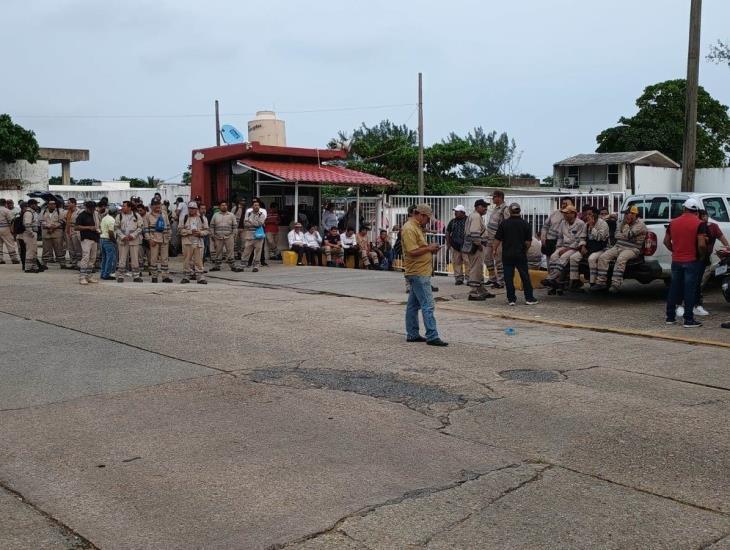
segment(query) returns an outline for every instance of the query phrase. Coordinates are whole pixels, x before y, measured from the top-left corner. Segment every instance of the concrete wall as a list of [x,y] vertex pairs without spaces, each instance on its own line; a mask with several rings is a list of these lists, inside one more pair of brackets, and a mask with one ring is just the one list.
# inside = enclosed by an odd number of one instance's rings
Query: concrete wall
[[[678,193],[681,189],[681,169],[636,166],[635,170],[636,194],[665,193]],[[695,192],[702,193],[719,193],[730,194],[730,168],[714,168],[710,169],[700,169],[695,172]]]
[[22,160],[11,163],[0,162],[0,197],[11,199],[15,201],[27,199],[26,193],[33,191],[41,191],[47,189],[48,183],[48,162],[44,160],[40,160],[32,164]]
[[98,186],[56,186],[50,185],[49,189],[52,193],[61,195],[65,199],[73,197],[79,201],[90,200],[98,200],[103,197],[107,197],[111,203],[120,204],[125,200],[129,200],[130,196],[139,196],[145,204],[149,204],[151,200],[156,192],[160,193],[163,201],[168,199],[172,204],[179,195],[188,201],[190,197],[190,186],[172,186],[168,188],[162,187],[158,189],[150,188],[111,189]]

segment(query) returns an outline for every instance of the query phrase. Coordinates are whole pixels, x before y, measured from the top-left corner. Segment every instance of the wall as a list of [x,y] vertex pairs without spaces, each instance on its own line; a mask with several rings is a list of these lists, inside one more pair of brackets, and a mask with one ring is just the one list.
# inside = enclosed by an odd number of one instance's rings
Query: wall
[[0,162],[0,197],[11,199],[17,203],[17,200],[26,199],[26,192],[46,189],[48,182],[48,162],[44,160],[40,160],[32,164],[22,160],[11,163]]
[[[681,189],[681,169],[635,166],[636,194],[667,193],[678,193]],[[714,168],[710,169],[697,169],[695,176],[695,193],[725,193],[730,194],[730,168]]]
[[[129,200],[130,196],[139,196],[145,204],[149,204],[151,200],[156,192],[160,193],[163,201],[168,200],[172,204],[179,195],[188,201],[190,197],[190,186],[176,186],[156,188],[134,188],[118,190],[112,190],[98,186],[48,186],[50,192],[61,195],[65,199],[73,197],[79,201],[92,200],[98,200],[102,197],[107,197],[111,203],[120,204],[125,200]],[[72,187],[71,191],[68,187]]]
[[722,169],[700,169],[696,171],[695,182],[695,191],[701,193],[711,193],[718,192],[730,194],[730,167]]

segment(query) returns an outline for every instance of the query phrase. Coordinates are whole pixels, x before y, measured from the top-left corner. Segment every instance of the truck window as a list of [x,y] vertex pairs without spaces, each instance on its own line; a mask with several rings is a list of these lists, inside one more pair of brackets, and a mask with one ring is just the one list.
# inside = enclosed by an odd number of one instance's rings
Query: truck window
[[686,199],[673,199],[672,202],[671,218],[673,219],[679,217],[683,212],[683,205]]
[[647,220],[662,220],[660,221],[668,220],[669,216],[669,201],[668,197],[655,197],[648,203],[646,216],[641,217]]
[[704,208],[707,212],[710,218],[718,222],[728,222],[730,219],[726,205],[724,201],[721,197],[713,197],[703,199]]
[[628,201],[625,207],[625,211],[634,206],[635,206],[639,209],[639,218],[645,219],[644,199],[638,199],[634,200]]

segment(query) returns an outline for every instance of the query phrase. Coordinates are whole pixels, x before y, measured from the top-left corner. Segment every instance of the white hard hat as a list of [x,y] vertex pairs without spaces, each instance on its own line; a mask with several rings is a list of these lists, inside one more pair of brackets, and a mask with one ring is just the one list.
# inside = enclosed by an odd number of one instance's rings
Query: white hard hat
[[689,198],[683,203],[683,207],[689,210],[696,211],[700,210],[700,206],[697,200],[693,198]]
[[188,208],[197,209],[198,207],[197,203],[194,201],[192,201],[188,203]]
[[453,209],[454,212],[461,212],[466,213],[465,207],[464,206],[459,204],[454,208]]

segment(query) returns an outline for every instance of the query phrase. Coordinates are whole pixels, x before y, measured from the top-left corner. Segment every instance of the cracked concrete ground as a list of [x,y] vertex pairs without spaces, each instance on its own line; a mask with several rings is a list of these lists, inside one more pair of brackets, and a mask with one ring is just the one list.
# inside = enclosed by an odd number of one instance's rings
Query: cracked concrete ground
[[726,421],[730,407],[730,367],[726,349],[499,319],[478,310],[437,309],[440,328],[451,346],[444,350],[403,342],[400,281],[381,273],[279,267],[261,272],[261,286],[251,274],[223,273],[205,288],[145,284],[79,286],[72,275],[57,271],[27,277],[2,265],[0,287],[7,299],[0,307],[0,548],[699,548],[726,549],[730,540],[730,432]]

